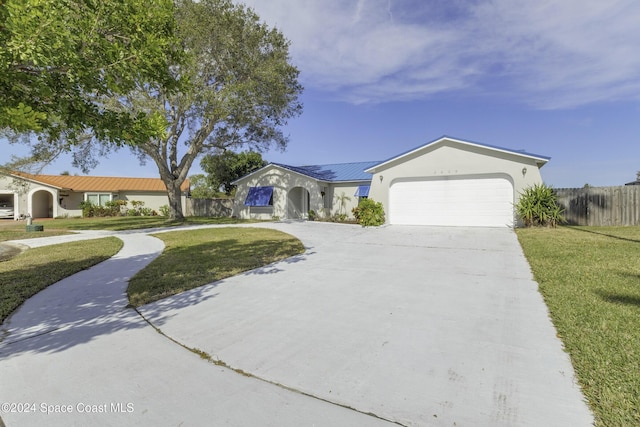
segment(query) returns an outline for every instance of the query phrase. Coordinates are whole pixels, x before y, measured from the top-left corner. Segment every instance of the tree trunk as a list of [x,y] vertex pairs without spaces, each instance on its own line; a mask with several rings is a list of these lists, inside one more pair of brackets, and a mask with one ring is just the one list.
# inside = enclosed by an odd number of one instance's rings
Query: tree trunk
[[168,197],[169,205],[169,218],[172,220],[183,220],[184,218],[181,200],[181,191],[180,187],[182,183],[175,180],[167,180],[163,179],[167,188]]

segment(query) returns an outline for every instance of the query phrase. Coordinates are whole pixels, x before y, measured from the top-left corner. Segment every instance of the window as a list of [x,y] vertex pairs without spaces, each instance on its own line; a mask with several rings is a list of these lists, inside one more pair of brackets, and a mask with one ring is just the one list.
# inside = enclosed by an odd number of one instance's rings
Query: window
[[369,185],[362,185],[360,186],[359,186],[354,195],[355,196],[361,198],[367,198],[369,193],[370,187]]
[[273,206],[273,186],[265,186],[263,187],[250,187],[244,204],[247,206],[262,207]]
[[112,200],[112,194],[110,193],[85,193],[85,201],[87,201],[97,206],[106,206],[106,203]]

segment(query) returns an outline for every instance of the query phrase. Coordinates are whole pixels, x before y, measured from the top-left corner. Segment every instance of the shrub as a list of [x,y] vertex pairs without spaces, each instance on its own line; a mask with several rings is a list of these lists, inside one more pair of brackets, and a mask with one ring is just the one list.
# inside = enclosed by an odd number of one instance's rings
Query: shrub
[[80,207],[82,210],[82,216],[85,217],[92,217],[94,212],[94,205],[89,201],[83,201],[80,203]]
[[132,208],[127,210],[126,213],[127,216],[151,216],[153,211],[149,208],[145,208],[144,206],[145,202],[143,201],[138,201],[132,200],[131,202]]
[[308,215],[308,220],[311,221],[315,221],[317,219],[317,215],[315,211],[313,210],[309,210]]
[[368,198],[365,198],[360,200],[358,207],[354,208],[352,211],[358,223],[363,226],[379,226],[385,223],[385,217],[383,205],[380,203]]
[[562,223],[567,222],[562,214],[564,211],[561,207],[557,205],[557,198],[553,188],[544,184],[537,184],[525,189],[520,198],[516,206],[516,212],[518,216],[527,227],[536,226],[547,226],[556,227],[558,223]]
[[170,209],[168,205],[164,205],[159,207],[160,215],[167,217],[170,215]]
[[96,205],[91,202],[87,200],[80,203],[80,207],[82,210],[82,217],[106,217],[117,216],[121,215],[121,206],[125,206],[127,202],[123,200],[116,200],[110,201],[105,203],[105,206]]
[[156,216],[157,214],[154,210],[148,207],[141,207],[139,210],[141,216]]
[[[119,216],[121,213],[123,205],[124,206],[126,206],[127,202],[126,200],[111,200],[113,201],[106,202],[105,205],[105,210],[109,211],[109,215],[104,215],[107,216]],[[106,211],[105,214],[107,213]]]

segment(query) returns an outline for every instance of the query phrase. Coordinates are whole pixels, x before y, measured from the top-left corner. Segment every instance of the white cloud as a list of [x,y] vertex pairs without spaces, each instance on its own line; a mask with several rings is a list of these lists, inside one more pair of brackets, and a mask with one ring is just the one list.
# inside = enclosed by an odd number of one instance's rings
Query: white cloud
[[531,1],[499,0],[474,2],[453,0],[246,0],[266,22],[277,26],[292,42],[291,50],[294,61],[302,71],[303,85],[328,92],[335,97],[356,103],[425,98],[434,93],[455,90],[471,90],[475,93],[498,93],[541,108],[569,107],[590,102],[640,98],[640,55],[636,54],[640,41],[640,3],[635,0],[543,0]]

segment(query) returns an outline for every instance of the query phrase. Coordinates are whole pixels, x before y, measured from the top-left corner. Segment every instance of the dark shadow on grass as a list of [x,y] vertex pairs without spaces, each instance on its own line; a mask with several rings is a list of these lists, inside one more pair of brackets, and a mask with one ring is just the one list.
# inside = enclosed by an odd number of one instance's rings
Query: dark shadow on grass
[[599,235],[619,240],[626,241],[634,243],[640,243],[640,239],[635,239],[618,236],[606,233],[596,231],[592,230],[588,230],[580,227],[572,226],[568,226],[565,228],[573,229],[571,230],[587,233]]
[[595,292],[604,300],[611,303],[618,304],[640,307],[640,296],[636,295],[624,294],[610,292],[599,290]]

